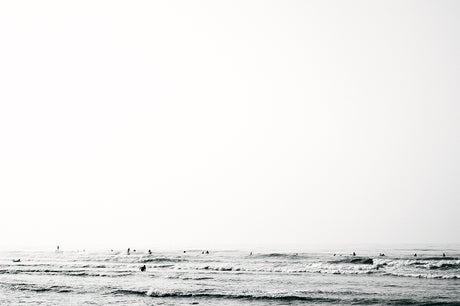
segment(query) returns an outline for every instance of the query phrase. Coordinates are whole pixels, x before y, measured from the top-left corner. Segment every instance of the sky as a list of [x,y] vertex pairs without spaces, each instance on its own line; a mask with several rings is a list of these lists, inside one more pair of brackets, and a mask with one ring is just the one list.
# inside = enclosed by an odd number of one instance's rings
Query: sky
[[460,1],[260,1],[0,1],[0,218],[1,248],[43,247],[80,248],[175,248],[196,247],[213,248],[298,245],[300,249],[316,244],[378,243],[460,243]]

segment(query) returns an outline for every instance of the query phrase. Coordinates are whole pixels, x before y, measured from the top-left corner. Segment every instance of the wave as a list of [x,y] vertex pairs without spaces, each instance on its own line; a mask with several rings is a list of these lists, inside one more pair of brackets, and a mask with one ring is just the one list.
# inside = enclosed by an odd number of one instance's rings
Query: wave
[[40,269],[24,269],[20,270],[0,270],[0,274],[31,274],[38,273],[36,274],[57,275],[73,276],[88,277],[120,277],[132,275],[135,272],[125,271],[115,271],[104,273],[96,273],[88,272],[84,270],[56,270],[44,269],[46,270]]
[[359,264],[367,264],[372,265],[374,262],[372,258],[362,257],[353,257],[351,258],[347,258],[339,260],[334,261],[330,261],[330,263],[342,263]]
[[460,268],[460,263],[458,262],[450,263],[431,261],[416,261],[406,264],[409,266],[413,266],[419,269],[440,270],[459,270]]
[[297,294],[286,295],[272,294],[274,295],[264,294],[259,295],[255,294],[208,293],[198,292],[194,293],[190,292],[156,292],[151,289],[147,291],[128,289],[118,289],[111,292],[111,294],[120,295],[132,295],[149,297],[154,298],[166,298],[189,299],[208,299],[231,300],[261,301],[270,302],[285,302],[289,304],[294,303],[312,303],[349,304],[364,305],[375,304],[398,305],[459,305],[455,302],[438,302],[434,303],[430,302],[426,303],[418,301],[414,299],[405,298],[383,299],[364,297],[353,297],[354,293],[349,296],[344,296],[338,292],[339,297],[314,296],[296,295]]
[[221,299],[244,300],[264,300],[271,301],[269,300],[296,301],[323,302],[334,303],[341,301],[340,299],[327,297],[313,297],[297,295],[261,295],[239,294],[210,293],[206,293],[170,292],[155,292],[152,290],[145,291],[135,290],[118,289],[111,292],[112,294],[121,295],[136,295],[153,297],[162,298],[198,298]]
[[251,257],[260,258],[277,258],[292,259],[296,259],[305,258],[305,256],[301,255],[300,255],[297,253],[270,253],[266,254],[256,254]]
[[403,277],[418,278],[437,279],[460,279],[460,275],[434,275],[430,274],[404,273],[390,272],[387,272],[382,274],[383,275],[390,276]]
[[152,258],[142,259],[138,262],[144,263],[155,262],[182,262],[186,261],[185,259],[181,258],[176,258],[160,257],[156,257],[158,258]]
[[456,257],[444,257],[441,256],[437,257],[421,257],[417,259],[419,260],[459,260],[460,258]]
[[183,277],[182,280],[209,280],[214,279],[213,277]]
[[72,291],[70,287],[66,286],[52,285],[53,286],[44,287],[40,287],[36,285],[24,283],[18,283],[16,284],[9,284],[10,289],[23,291],[44,292],[68,293]]
[[429,269],[434,270],[447,270],[456,269],[460,269],[460,263],[443,263],[438,266],[436,265],[431,265],[430,264]]

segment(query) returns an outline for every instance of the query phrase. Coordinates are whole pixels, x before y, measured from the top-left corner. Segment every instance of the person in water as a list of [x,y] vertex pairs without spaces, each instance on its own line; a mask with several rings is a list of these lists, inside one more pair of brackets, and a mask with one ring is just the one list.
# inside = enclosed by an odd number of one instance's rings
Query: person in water
[[416,254],[415,252],[414,257],[417,257],[417,253]]
[[444,252],[442,256],[445,257],[446,257],[445,253]]
[[150,249],[148,251],[149,255],[153,254],[152,253]]
[[128,248],[127,251],[127,255],[130,255],[130,248]]
[[146,265],[144,265],[139,268],[141,272],[145,272],[146,270]]
[[352,255],[355,256],[356,256],[356,253],[354,251]]

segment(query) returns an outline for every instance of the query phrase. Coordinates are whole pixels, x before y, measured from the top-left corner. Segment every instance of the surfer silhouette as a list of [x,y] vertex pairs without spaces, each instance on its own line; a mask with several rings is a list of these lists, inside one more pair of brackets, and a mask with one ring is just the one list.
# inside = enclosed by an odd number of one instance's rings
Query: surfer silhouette
[[145,272],[146,270],[146,265],[144,265],[139,268],[141,272]]

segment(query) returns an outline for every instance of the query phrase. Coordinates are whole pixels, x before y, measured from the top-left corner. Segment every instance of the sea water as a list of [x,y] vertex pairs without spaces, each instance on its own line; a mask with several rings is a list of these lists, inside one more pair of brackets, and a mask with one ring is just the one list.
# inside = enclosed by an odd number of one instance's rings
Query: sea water
[[[448,248],[395,248],[383,250],[356,250],[356,257],[348,251],[319,250],[304,252],[256,252],[229,250],[224,251],[212,250],[207,254],[201,250],[171,251],[155,251],[149,254],[147,250],[138,250],[128,255],[126,250],[86,251],[28,251],[0,252],[0,305],[26,304],[37,305],[200,305],[270,305],[325,304],[443,304],[460,305],[460,252],[458,247]],[[144,273],[139,268],[144,264],[147,268]]]

